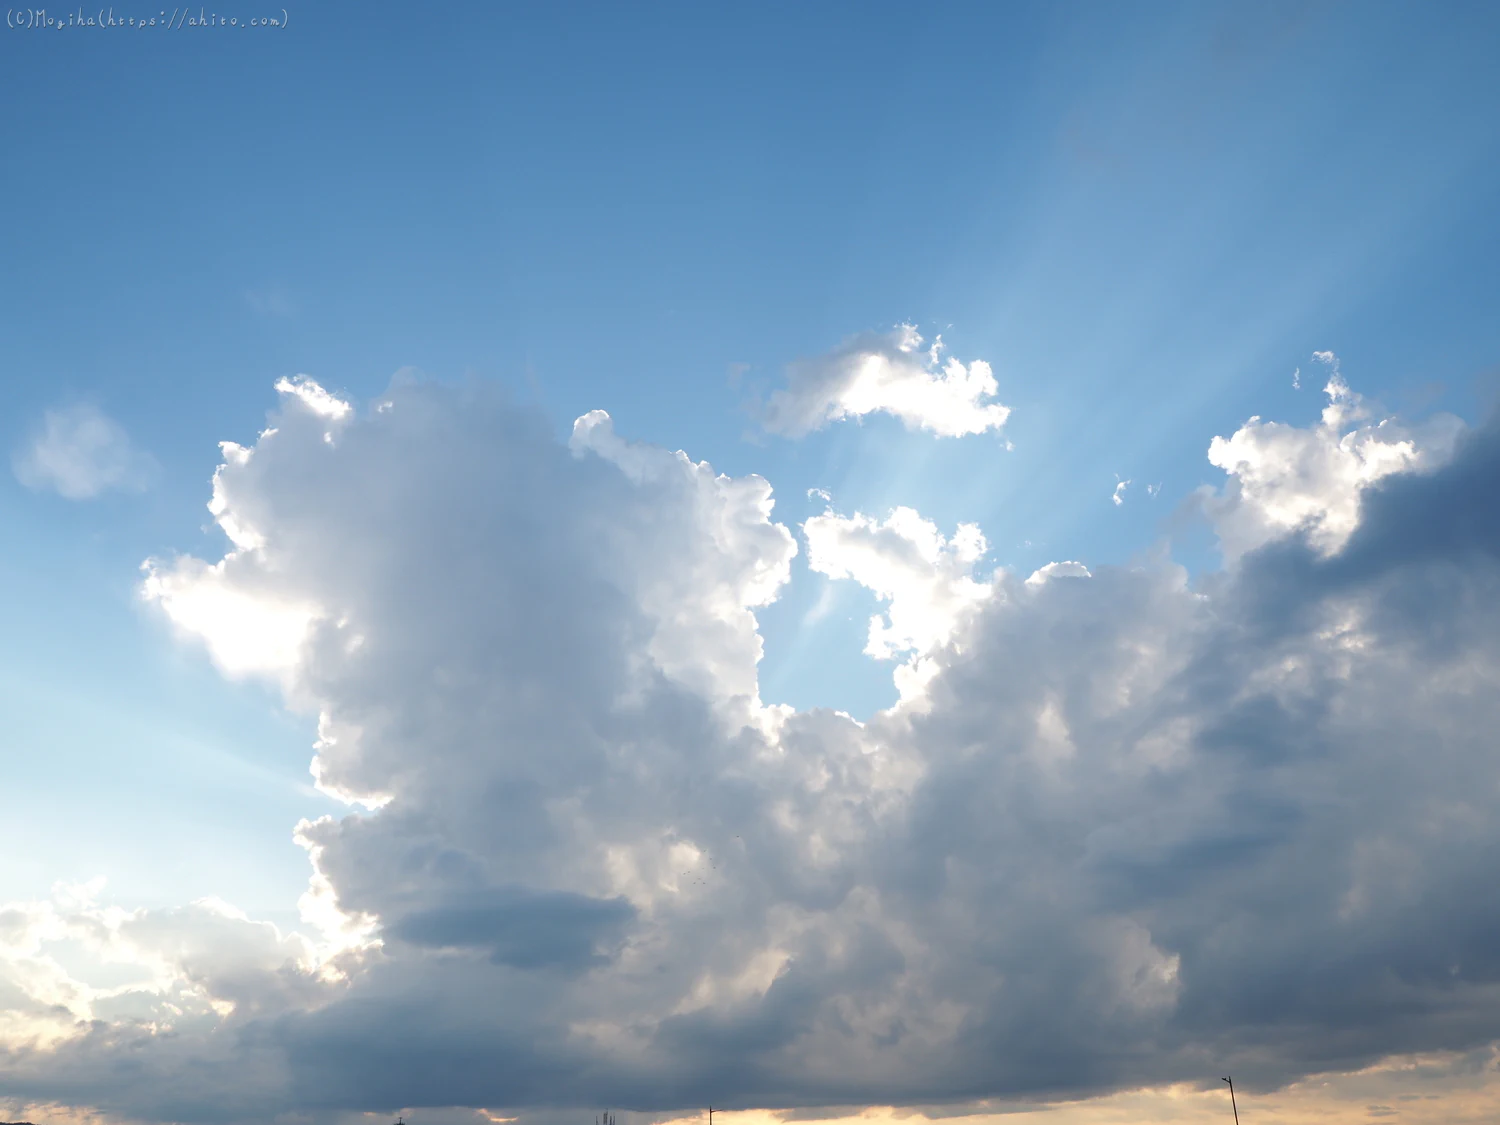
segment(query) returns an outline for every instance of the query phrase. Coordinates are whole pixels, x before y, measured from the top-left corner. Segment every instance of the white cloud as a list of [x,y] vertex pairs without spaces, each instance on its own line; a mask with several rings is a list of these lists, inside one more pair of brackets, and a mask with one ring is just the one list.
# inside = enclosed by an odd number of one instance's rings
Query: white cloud
[[1117,483],[1114,488],[1111,496],[1112,502],[1115,506],[1121,506],[1123,503],[1123,495],[1125,491],[1132,482],[1128,479],[1122,479],[1117,477]]
[[1076,561],[1055,561],[1047,564],[1033,572],[1026,580],[1027,586],[1034,586],[1055,578],[1088,578],[1093,576],[1085,565]]
[[253,592],[236,579],[236,572],[245,568],[245,556],[234,555],[212,565],[193,558],[178,559],[169,564],[153,561],[147,564],[143,596],[161,604],[170,619],[185,632],[204,639],[216,664],[231,676],[256,674],[277,675],[290,671],[299,660],[300,650],[319,612],[315,606],[283,603],[270,588]]
[[[774,504],[769,483],[757,475],[736,479],[715,472],[707,462],[694,462],[684,453],[626,442],[615,435],[609,415],[597,409],[576,420],[570,446],[576,457],[592,454],[613,465],[644,491],[658,492],[669,505],[643,527],[623,523],[611,529],[611,548],[628,586],[633,599],[654,623],[649,653],[662,673],[711,695],[747,700],[758,698],[755,670],[763,649],[752,610],[773,601],[789,577],[796,546],[788,530],[770,519]],[[669,512],[682,522],[670,530],[676,540],[663,552],[664,518]]]
[[90,499],[112,490],[138,491],[147,487],[157,467],[153,457],[136,448],[123,428],[93,404],[81,403],[47,410],[27,445],[13,454],[13,469],[20,482],[35,490],[50,489],[71,500]]
[[762,417],[767,430],[798,437],[839,420],[881,412],[900,418],[908,428],[927,430],[939,436],[959,436],[1001,429],[1010,414],[1009,408],[992,400],[999,389],[989,364],[981,359],[966,364],[952,357],[943,361],[941,336],[924,352],[922,338],[911,325],[904,325],[885,335],[860,335],[831,353],[790,366],[786,387],[773,393]]
[[1366,488],[1392,473],[1435,468],[1448,458],[1462,425],[1456,417],[1440,415],[1413,429],[1391,418],[1372,421],[1360,395],[1352,391],[1339,372],[1338,358],[1331,352],[1315,352],[1314,359],[1332,369],[1325,391],[1329,399],[1318,425],[1305,429],[1252,417],[1229,438],[1215,437],[1209,448],[1208,459],[1232,478],[1222,493],[1204,493],[1206,507],[1216,527],[1224,555],[1231,560],[1288,532],[1305,530],[1314,546],[1326,556],[1339,549],[1357,524],[1361,495]]
[[849,518],[830,512],[808,519],[802,527],[808,543],[808,565],[814,571],[835,579],[850,578],[868,588],[889,605],[885,613],[871,617],[865,653],[881,660],[910,654],[911,662],[897,672],[897,684],[904,698],[913,699],[937,665],[924,658],[947,643],[976,607],[990,597],[993,588],[972,578],[972,569],[988,548],[977,524],[960,525],[950,540],[912,509],[900,507],[883,522],[857,513]]
[[352,410],[350,404],[327,392],[316,382],[305,376],[298,376],[294,378],[280,378],[274,387],[281,394],[299,399],[306,409],[319,416],[333,420],[346,419]]
[[92,1022],[143,1021],[158,1034],[182,1033],[210,1026],[244,1006],[243,1015],[307,1006],[319,992],[312,974],[317,952],[298,935],[283,936],[269,923],[253,922],[229,905],[210,897],[178,909],[129,911],[97,902],[105,881],[101,878],[82,886],[58,885],[49,900],[0,903],[0,995],[7,999],[0,1011],[0,1048],[49,1047],[84,1034]]
[[[210,565],[192,557],[146,561],[142,595],[160,604],[176,627],[204,641],[217,665],[230,676],[257,675],[289,677],[301,658],[301,650],[315,624],[326,612],[321,602],[315,598],[287,599],[278,592],[276,575],[286,544],[272,541],[259,529],[269,517],[239,499],[239,482],[256,480],[260,466],[254,459],[255,450],[230,442],[220,444],[226,460],[215,473],[209,509],[235,548],[218,562]],[[333,437],[324,424],[336,426],[350,419],[351,406],[300,375],[296,380],[281,378],[275,385],[285,405],[278,418],[281,427],[291,427],[285,437],[273,426],[262,433],[257,449],[321,430],[325,446]],[[357,635],[348,634],[345,643],[357,644]]]
[[[207,1123],[460,1104],[525,1119],[559,1106],[622,1101],[658,1113],[706,1102],[777,1106],[1063,1097],[1200,1079],[1205,1056],[1265,1087],[1406,1052],[1476,1048],[1500,1036],[1493,906],[1482,893],[1500,846],[1488,799],[1500,783],[1492,735],[1500,720],[1500,531],[1490,511],[1500,466],[1500,432],[1465,437],[1445,468],[1349,480],[1306,469],[1342,457],[1345,416],[1276,438],[1291,450],[1270,493],[1359,491],[1351,526],[1329,547],[1311,521],[1257,524],[1262,545],[1198,589],[1160,557],[1129,570],[1055,561],[1025,579],[1004,569],[975,578],[986,543],[972,524],[947,534],[914,511],[815,515],[802,526],[813,570],[864,584],[885,602],[866,647],[909,678],[901,704],[860,724],[841,714],[767,706],[758,699],[756,610],[782,590],[796,546],[760,477],[727,478],[688,456],[621,440],[602,411],[579,419],[570,449],[481,386],[394,385],[385,411],[320,411],[318,394],[286,391],[271,426],[249,447],[226,446],[212,505],[230,540],[225,557],[156,565],[160,605],[225,661],[248,618],[190,604],[300,607],[298,642],[254,643],[237,666],[273,671],[292,705],[319,715],[319,782],[372,809],[296,828],[317,866],[303,910],[320,941],[279,934],[211,901],[174,911],[108,913],[88,888],[0,913],[0,1001],[15,1034],[47,1036],[49,1048],[0,1053],[0,1081],[12,1096],[96,1106],[118,1116]],[[50,967],[64,942],[125,954],[147,981],[113,1009],[104,979]],[[1229,460],[1234,505],[1264,504],[1238,458]]]

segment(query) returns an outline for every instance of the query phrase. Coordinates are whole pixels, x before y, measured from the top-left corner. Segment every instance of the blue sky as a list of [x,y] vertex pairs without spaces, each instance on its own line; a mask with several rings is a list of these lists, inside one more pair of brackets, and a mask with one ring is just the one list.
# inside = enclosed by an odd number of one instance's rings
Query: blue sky
[[[291,930],[309,867],[291,825],[348,809],[311,786],[315,718],[265,679],[226,677],[141,594],[142,562],[184,554],[217,561],[228,545],[206,508],[222,440],[251,446],[280,402],[276,380],[302,374],[354,405],[374,403],[402,368],[442,386],[496,385],[564,442],[577,416],[603,408],[623,439],[685,452],[732,477],[760,474],[800,548],[776,601],[758,611],[763,702],[841,709],[864,721],[898,700],[891,663],[861,656],[875,594],[811,571],[802,522],[829,507],[878,519],[910,506],[948,536],[973,521],[988,540],[976,576],[1075,559],[1092,568],[1137,564],[1164,541],[1195,577],[1219,570],[1214,526],[1185,507],[1197,487],[1226,482],[1205,452],[1255,415],[1310,428],[1323,408],[1324,349],[1375,414],[1483,420],[1495,389],[1500,250],[1497,13],[1484,5],[1130,5],[494,5],[421,11],[393,6],[290,8],[286,28],[4,30],[0,224],[0,438],[21,459],[51,412],[96,408],[136,451],[127,486],[74,500],[11,473],[0,484],[5,780],[9,830],[29,843],[0,853],[0,901],[45,898],[53,884],[107,876],[109,902],[158,910],[213,895]],[[754,406],[785,384],[787,367],[906,323],[965,363],[987,360],[1011,416],[1001,431],[944,439],[878,412],[794,438],[766,432]]]

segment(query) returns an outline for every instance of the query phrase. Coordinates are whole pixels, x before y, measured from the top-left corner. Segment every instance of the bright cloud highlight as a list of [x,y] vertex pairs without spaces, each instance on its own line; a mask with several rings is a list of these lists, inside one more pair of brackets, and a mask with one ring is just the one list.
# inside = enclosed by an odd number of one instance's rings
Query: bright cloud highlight
[[924,430],[939,436],[954,437],[1001,429],[1009,416],[1009,408],[992,400],[999,389],[989,364],[981,359],[966,364],[952,357],[942,360],[943,343],[940,336],[924,351],[922,337],[912,325],[903,325],[886,335],[860,335],[829,354],[790,365],[785,388],[773,392],[762,417],[767,429],[796,438],[840,420],[882,412],[897,417],[910,429]]
[[1208,460],[1231,476],[1222,494],[1205,495],[1206,507],[1217,529],[1225,555],[1232,559],[1291,531],[1305,531],[1311,543],[1325,556],[1339,549],[1356,526],[1363,490],[1390,474],[1443,464],[1463,424],[1453,416],[1437,416],[1413,431],[1390,419],[1372,420],[1360,397],[1345,383],[1333,352],[1315,352],[1314,359],[1331,369],[1325,392],[1329,400],[1319,424],[1306,430],[1253,417],[1229,438],[1215,437],[1209,448]]

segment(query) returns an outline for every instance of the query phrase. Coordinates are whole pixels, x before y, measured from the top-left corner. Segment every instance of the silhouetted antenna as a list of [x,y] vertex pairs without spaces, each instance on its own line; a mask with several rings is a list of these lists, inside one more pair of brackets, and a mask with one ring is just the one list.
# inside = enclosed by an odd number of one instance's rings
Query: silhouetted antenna
[[1229,1084],[1229,1088],[1231,1096],[1232,1107],[1234,1114],[1235,1125],[1238,1125],[1237,1105],[1235,1100],[1234,1089],[1232,1081],[1232,1077],[1224,1077],[1222,1080]]

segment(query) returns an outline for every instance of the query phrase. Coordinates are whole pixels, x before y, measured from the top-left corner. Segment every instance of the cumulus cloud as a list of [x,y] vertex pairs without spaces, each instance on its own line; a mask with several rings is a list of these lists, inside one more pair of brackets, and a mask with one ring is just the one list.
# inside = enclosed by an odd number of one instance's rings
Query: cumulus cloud
[[91,499],[111,490],[139,491],[147,486],[157,466],[152,456],[136,448],[123,428],[92,403],[82,403],[46,410],[41,421],[23,448],[12,454],[14,475],[27,487],[37,490],[51,490],[71,500]]
[[940,336],[924,351],[923,339],[913,326],[903,325],[888,334],[862,334],[831,353],[790,365],[786,387],[773,392],[763,414],[763,424],[771,431],[797,438],[835,421],[882,412],[900,418],[908,428],[954,437],[1001,429],[1010,414],[1009,408],[993,400],[999,388],[988,363],[979,359],[966,364],[952,357],[942,359],[943,344]]
[[1055,578],[1088,578],[1093,576],[1085,565],[1076,561],[1059,561],[1047,564],[1033,572],[1026,580],[1028,586],[1034,586]]
[[[283,389],[278,413],[252,446],[226,446],[211,504],[230,541],[223,559],[153,562],[146,592],[229,668],[235,614],[184,611],[196,594],[299,609],[297,638],[238,665],[276,678],[290,705],[320,716],[319,782],[368,808],[298,826],[316,866],[305,908],[322,939],[289,939],[215,905],[138,916],[129,940],[191,1019],[155,1008],[120,1016],[39,969],[45,926],[126,933],[93,907],[25,907],[9,924],[22,997],[0,1073],[11,1096],[86,1105],[137,1118],[211,1122],[453,1105],[526,1118],[563,1105],[618,1104],[663,1113],[689,1106],[928,1105],[984,1099],[1055,1099],[1233,1074],[1253,1090],[1414,1052],[1475,1050],[1500,1037],[1500,903],[1486,890],[1500,853],[1493,730],[1500,729],[1500,429],[1432,428],[1449,452],[1429,458],[1421,426],[1389,472],[1366,472],[1392,434],[1340,412],[1306,430],[1254,428],[1236,445],[1215,510],[1223,534],[1260,514],[1223,571],[1197,586],[1164,557],[1128,570],[1057,561],[1024,578],[1002,568],[983,575],[980,529],[945,530],[913,511],[815,515],[801,526],[812,569],[882,598],[866,650],[914,676],[898,705],[865,721],[761,702],[755,612],[783,588],[798,541],[775,520],[769,484],[619,437],[602,411],[579,418],[569,447],[488,389],[398,383],[373,411],[331,409],[314,387]],[[1303,494],[1315,518],[1264,515]]]
[[50,899],[0,904],[0,1041],[0,1047],[47,1047],[85,1035],[90,1027],[122,1023],[145,1025],[162,1033],[204,1031],[232,1013],[261,1016],[293,1006],[303,1010],[316,999],[316,949],[300,935],[282,935],[269,923],[252,921],[232,906],[210,897],[176,909],[131,911],[98,903],[104,880],[77,886],[57,885]]
[[1209,460],[1232,478],[1222,491],[1202,494],[1226,556],[1232,559],[1292,531],[1305,531],[1310,543],[1325,556],[1339,549],[1357,525],[1362,493],[1375,482],[1395,472],[1426,470],[1444,463],[1463,424],[1451,415],[1436,416],[1417,428],[1407,427],[1390,418],[1374,420],[1360,395],[1349,389],[1333,352],[1314,352],[1314,359],[1331,369],[1325,392],[1329,400],[1317,425],[1306,429],[1253,417],[1229,438],[1214,437],[1208,452]]
[[654,622],[648,652],[665,674],[714,696],[727,696],[749,701],[757,692],[754,668],[763,652],[753,609],[771,603],[789,577],[796,546],[788,530],[770,519],[773,506],[770,484],[757,475],[736,479],[715,472],[707,462],[693,462],[686,454],[627,442],[615,435],[609,415],[597,409],[577,419],[569,446],[576,458],[590,454],[617,467],[641,493],[661,492],[672,501],[660,514],[673,513],[680,522],[676,547],[666,556],[659,555],[660,518],[640,524],[622,522],[610,532],[619,560],[634,565],[630,596]]
[[848,518],[829,511],[804,522],[810,569],[834,579],[852,578],[889,605],[885,613],[871,617],[865,654],[882,660],[909,653],[911,660],[897,672],[896,681],[904,699],[914,698],[938,665],[928,656],[947,643],[972,611],[992,594],[993,587],[972,577],[972,569],[988,547],[977,525],[960,525],[951,540],[913,509],[899,507],[883,522],[857,513]]

